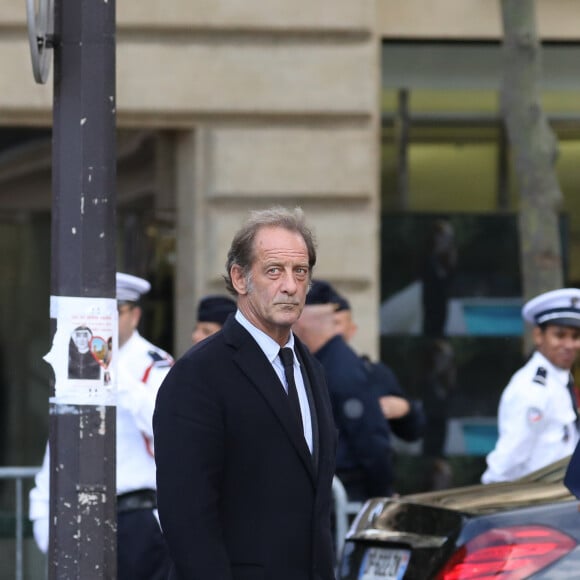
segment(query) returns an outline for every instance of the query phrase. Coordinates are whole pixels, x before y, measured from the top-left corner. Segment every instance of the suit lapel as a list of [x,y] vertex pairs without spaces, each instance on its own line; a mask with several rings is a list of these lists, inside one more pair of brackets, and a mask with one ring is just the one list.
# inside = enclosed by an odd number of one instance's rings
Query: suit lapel
[[225,340],[236,349],[233,360],[264,398],[285,431],[303,463],[310,474],[314,483],[315,477],[311,455],[303,435],[296,420],[292,415],[285,391],[275,371],[259,346],[251,336],[234,318],[230,316],[223,328]]
[[313,377],[312,370],[307,367],[303,350],[296,339],[295,346],[295,351],[299,361],[304,384],[307,395],[310,412],[312,432],[312,443],[313,451],[311,457],[315,473],[317,473],[319,456],[319,437],[317,411],[317,406],[314,397],[312,383],[310,377]]
[[317,452],[315,456],[317,464],[317,476],[323,476],[329,470],[333,475],[334,471],[334,460],[335,450],[333,442],[336,436],[336,430],[333,417],[325,379],[323,374],[319,369],[313,365],[313,357],[302,343],[295,338],[297,347],[311,386],[311,392],[315,407],[317,430],[317,439],[318,443],[316,448]]

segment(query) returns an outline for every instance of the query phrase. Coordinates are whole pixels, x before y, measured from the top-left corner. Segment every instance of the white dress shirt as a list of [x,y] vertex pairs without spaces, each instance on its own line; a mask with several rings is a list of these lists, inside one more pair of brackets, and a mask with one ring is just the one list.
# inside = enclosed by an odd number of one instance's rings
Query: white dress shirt
[[[286,392],[288,388],[285,377],[284,368],[279,356],[280,345],[265,333],[250,323],[240,310],[236,310],[235,319],[249,332],[260,348],[274,369],[278,377]],[[312,423],[308,399],[299,361],[294,350],[294,337],[291,331],[288,342],[284,346],[292,349],[294,356],[294,375],[300,406],[302,418],[304,436],[309,449],[312,454],[313,450],[313,444]]]

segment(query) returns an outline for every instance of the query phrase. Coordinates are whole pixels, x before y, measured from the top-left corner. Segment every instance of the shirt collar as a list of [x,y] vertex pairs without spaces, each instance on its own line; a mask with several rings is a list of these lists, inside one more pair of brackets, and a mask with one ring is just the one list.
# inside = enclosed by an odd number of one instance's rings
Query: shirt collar
[[[280,345],[269,336],[250,322],[242,313],[238,308],[235,315],[235,319],[248,331],[264,353],[268,360],[273,363],[278,355],[280,350]],[[294,337],[292,332],[290,332],[289,339],[285,346],[286,347],[290,347],[294,352]]]
[[538,351],[535,351],[534,358],[538,359],[538,364],[546,367],[550,374],[554,374],[558,381],[562,383],[563,385],[567,385],[569,378],[571,375],[571,371],[564,369],[558,367],[554,365],[542,354]]

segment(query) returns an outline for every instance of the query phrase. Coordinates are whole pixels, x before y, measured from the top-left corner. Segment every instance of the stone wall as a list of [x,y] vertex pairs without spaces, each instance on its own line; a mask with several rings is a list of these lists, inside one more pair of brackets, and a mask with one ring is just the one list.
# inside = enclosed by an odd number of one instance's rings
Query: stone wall
[[[163,130],[164,138],[156,168],[158,175],[154,183],[158,204],[166,216],[174,214],[177,226],[176,355],[187,349],[197,300],[206,292],[222,290],[220,278],[230,237],[249,210],[274,204],[303,206],[319,240],[319,264],[316,275],[330,279],[351,298],[361,330],[356,345],[366,352],[377,355],[378,309],[378,173],[380,67],[379,39],[375,33],[376,0],[275,0],[265,3],[258,0],[203,0],[193,3],[182,0],[146,0],[117,3],[117,119],[119,128]],[[0,69],[7,80],[0,95],[0,125],[51,126],[52,79],[43,87],[33,82],[27,41],[25,3],[0,0]]]

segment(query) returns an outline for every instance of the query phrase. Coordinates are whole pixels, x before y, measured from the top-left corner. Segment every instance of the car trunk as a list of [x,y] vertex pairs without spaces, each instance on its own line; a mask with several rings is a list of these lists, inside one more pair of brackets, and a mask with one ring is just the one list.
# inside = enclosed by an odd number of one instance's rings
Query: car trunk
[[[339,580],[358,580],[360,568],[371,546],[377,546],[391,550],[409,550],[412,555],[404,578],[424,580],[433,575],[454,549],[456,540],[465,522],[466,516],[461,512],[443,508],[398,500],[386,500],[376,499],[368,502],[353,523],[343,550],[343,555],[338,576]],[[398,552],[392,552],[395,557],[402,557]]]
[[[573,498],[562,483],[562,478],[559,473],[539,471],[537,475],[513,482],[474,486],[406,496],[399,498],[376,498],[368,501],[355,519],[347,536],[338,573],[339,580],[358,580],[366,577],[360,571],[370,559],[377,560],[377,554],[382,558],[383,568],[390,566],[394,571],[392,577],[408,580],[424,580],[432,578],[456,549],[458,537],[472,518],[500,513],[526,506],[569,501]],[[369,578],[391,578],[374,573],[369,573]],[[399,576],[396,571],[399,561],[404,562],[398,566]],[[406,568],[406,572],[403,577],[400,572]]]

